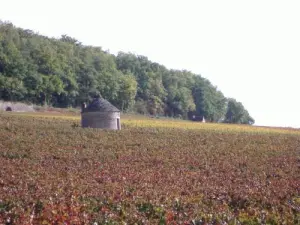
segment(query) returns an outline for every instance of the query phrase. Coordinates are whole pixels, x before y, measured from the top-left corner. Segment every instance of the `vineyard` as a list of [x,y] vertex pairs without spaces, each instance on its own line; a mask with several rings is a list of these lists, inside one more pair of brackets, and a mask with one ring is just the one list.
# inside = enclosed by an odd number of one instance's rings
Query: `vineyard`
[[206,124],[183,121],[136,117],[123,117],[121,131],[112,131],[80,128],[79,116],[69,115],[0,113],[0,224],[195,224],[300,224],[300,131],[293,129],[286,129],[218,124]]

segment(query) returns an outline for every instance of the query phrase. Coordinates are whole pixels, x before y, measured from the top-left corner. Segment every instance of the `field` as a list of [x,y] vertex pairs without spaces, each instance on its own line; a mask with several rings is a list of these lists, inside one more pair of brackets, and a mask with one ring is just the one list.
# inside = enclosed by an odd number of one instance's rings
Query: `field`
[[72,115],[36,113],[0,113],[0,224],[221,224],[300,224],[300,131],[295,129],[287,129],[230,125],[206,124],[175,120],[155,119],[131,116],[123,116],[121,131],[111,131],[91,129],[82,129],[79,125],[79,117]]

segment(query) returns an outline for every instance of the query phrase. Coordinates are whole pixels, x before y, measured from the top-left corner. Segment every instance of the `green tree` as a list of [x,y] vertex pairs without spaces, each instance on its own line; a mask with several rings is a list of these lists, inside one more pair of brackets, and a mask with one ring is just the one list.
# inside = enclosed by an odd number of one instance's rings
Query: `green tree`
[[131,108],[134,104],[135,97],[137,92],[137,83],[133,75],[129,74],[131,75],[124,75],[121,77],[119,83],[120,81],[119,100],[119,105],[121,106],[121,110],[124,111],[125,111]]
[[42,82],[38,88],[38,89],[43,97],[44,101],[44,105],[49,105],[52,95],[57,94],[61,94],[63,91],[64,90],[63,83],[57,75],[50,75],[48,76],[42,75]]
[[7,77],[0,74],[0,92],[1,98],[5,99],[10,101],[23,100],[26,93],[26,89],[23,84],[23,81],[17,78],[13,77]]
[[196,76],[194,85],[192,89],[193,96],[196,106],[196,110],[197,111],[193,112],[193,115],[197,114],[198,118],[202,118],[203,116],[209,121],[214,122],[218,122],[223,120],[225,115],[226,109],[226,99],[224,95],[206,79],[203,78],[199,76]]
[[253,118],[250,116],[248,112],[244,107],[241,102],[237,102],[235,99],[231,98],[228,99],[227,110],[224,122],[227,123],[249,124],[251,125],[255,122]]
[[40,88],[44,87],[43,86],[43,79],[41,75],[34,73],[32,73],[24,78],[24,85],[27,89],[27,93],[26,98],[27,100],[33,103],[39,104],[41,103],[40,94]]

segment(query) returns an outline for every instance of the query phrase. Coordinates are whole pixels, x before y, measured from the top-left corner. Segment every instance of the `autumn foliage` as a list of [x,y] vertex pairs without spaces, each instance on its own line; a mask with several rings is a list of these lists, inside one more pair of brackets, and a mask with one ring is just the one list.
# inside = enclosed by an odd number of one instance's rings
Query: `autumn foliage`
[[141,120],[125,119],[122,131],[110,131],[91,129],[83,129],[76,125],[79,121],[68,118],[35,117],[19,116],[2,113],[0,117],[0,224],[300,224],[300,132],[296,130],[277,130],[231,125],[219,125],[158,120]]

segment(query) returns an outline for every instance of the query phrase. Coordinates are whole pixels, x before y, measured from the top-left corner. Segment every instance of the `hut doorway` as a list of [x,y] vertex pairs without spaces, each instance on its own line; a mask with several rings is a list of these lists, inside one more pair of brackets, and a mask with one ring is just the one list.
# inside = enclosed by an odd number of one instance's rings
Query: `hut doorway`
[[117,118],[117,129],[120,130],[121,129],[120,126],[120,120],[121,119]]

